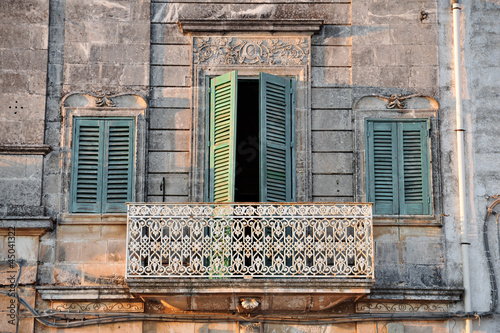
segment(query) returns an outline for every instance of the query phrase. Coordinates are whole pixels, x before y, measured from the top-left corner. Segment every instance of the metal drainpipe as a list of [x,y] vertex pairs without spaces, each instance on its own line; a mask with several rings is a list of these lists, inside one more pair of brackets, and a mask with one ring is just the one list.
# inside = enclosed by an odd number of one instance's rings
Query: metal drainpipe
[[[461,246],[464,293],[464,312],[472,312],[470,289],[469,247],[470,243],[468,236],[468,223],[466,214],[465,197],[465,180],[464,145],[464,133],[462,117],[462,92],[460,40],[460,11],[459,0],[452,0],[453,23],[454,55],[455,88],[456,100],[456,123],[457,145],[459,198],[459,202],[461,231],[461,238],[460,242]],[[466,319],[465,324],[465,332],[468,333],[472,332],[472,324],[471,319]]]

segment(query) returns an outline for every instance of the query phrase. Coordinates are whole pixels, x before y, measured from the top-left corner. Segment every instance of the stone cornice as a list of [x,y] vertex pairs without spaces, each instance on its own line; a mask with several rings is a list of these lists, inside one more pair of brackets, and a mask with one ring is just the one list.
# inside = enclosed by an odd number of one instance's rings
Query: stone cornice
[[221,20],[205,19],[179,19],[179,25],[184,33],[197,33],[208,32],[213,33],[218,32],[222,33],[231,32],[278,32],[307,33],[312,34],[319,31],[323,23],[321,20],[292,20],[267,20],[245,19],[225,19]]
[[50,217],[40,216],[38,217],[4,217],[0,218],[0,236],[4,236],[8,234],[10,230],[15,229],[15,235],[22,236],[40,236],[44,234],[49,230],[53,230],[54,224],[54,219]]
[[39,145],[17,144],[0,144],[0,154],[13,155],[45,155],[52,151],[52,146],[44,144]]

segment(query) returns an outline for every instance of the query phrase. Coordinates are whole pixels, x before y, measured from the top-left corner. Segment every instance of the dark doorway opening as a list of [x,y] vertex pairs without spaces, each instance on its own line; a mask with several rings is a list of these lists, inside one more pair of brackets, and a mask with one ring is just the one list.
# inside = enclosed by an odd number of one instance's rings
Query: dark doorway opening
[[244,79],[238,81],[238,86],[236,128],[236,154],[235,177],[235,202],[260,202],[259,193],[259,131],[259,80],[254,80]]

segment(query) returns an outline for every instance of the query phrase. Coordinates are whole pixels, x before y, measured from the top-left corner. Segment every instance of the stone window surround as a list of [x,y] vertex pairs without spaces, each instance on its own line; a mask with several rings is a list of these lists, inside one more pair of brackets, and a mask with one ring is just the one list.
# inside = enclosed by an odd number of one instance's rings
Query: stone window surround
[[438,117],[439,113],[439,107],[437,101],[430,97],[424,96],[414,96],[402,97],[400,100],[408,99],[402,104],[402,108],[389,108],[389,103],[394,101],[390,97],[372,95],[363,97],[358,100],[353,108],[355,132],[355,202],[365,202],[367,197],[366,186],[365,119],[389,119],[393,120],[404,119],[428,119],[430,123],[430,127],[431,187],[431,199],[433,211],[431,215],[384,215],[374,216],[374,224],[379,225],[413,225],[422,226],[422,224],[429,226],[434,225],[441,225],[442,216],[441,197],[441,188],[439,146],[439,121]]
[[205,179],[207,167],[207,158],[208,150],[206,144],[208,110],[207,92],[211,78],[237,69],[240,78],[257,78],[260,71],[274,75],[296,77],[296,104],[295,108],[296,118],[295,126],[296,136],[296,197],[298,202],[308,202],[312,200],[311,171],[311,81],[310,77],[311,65],[310,53],[311,47],[311,33],[303,33],[285,34],[260,32],[247,34],[226,34],[222,35],[215,33],[207,35],[192,34],[193,53],[197,52],[194,47],[196,38],[224,37],[245,40],[277,41],[281,38],[289,40],[294,39],[306,39],[308,46],[307,62],[301,64],[287,65],[282,64],[278,65],[239,63],[234,64],[204,63],[195,62],[193,54],[192,111],[192,147],[190,177],[190,201],[199,202],[205,201]]
[[143,97],[133,94],[107,94],[79,92],[67,94],[63,99],[61,108],[62,116],[61,145],[62,190],[61,205],[62,216],[59,220],[60,224],[74,223],[79,224],[126,224],[126,214],[93,214],[69,213],[72,149],[73,117],[127,117],[135,118],[136,133],[135,142],[135,152],[134,191],[134,202],[145,202],[146,194],[145,169],[146,129],[146,119],[147,103]]

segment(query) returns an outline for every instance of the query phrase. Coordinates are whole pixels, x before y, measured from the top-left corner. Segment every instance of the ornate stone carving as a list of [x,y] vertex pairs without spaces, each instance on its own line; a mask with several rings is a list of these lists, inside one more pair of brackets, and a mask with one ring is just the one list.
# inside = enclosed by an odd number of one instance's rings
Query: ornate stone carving
[[52,302],[52,309],[56,311],[73,312],[140,312],[144,312],[144,304],[141,302],[103,302],[98,301],[94,302]]
[[432,303],[417,303],[419,302],[405,303],[396,302],[370,303],[362,302],[356,304],[356,312],[361,313],[386,313],[427,312],[444,312],[448,311],[446,304]]
[[262,39],[248,38],[226,37],[201,37],[194,38],[193,61],[196,64],[227,65],[263,65],[276,66],[305,65],[309,64],[310,46],[307,38],[274,38]]
[[419,97],[422,96],[418,94],[414,94],[406,96],[405,96],[394,94],[393,93],[390,97],[375,95],[374,96],[383,100],[387,102],[386,107],[388,109],[406,109],[407,106],[405,100],[411,98],[415,97]]
[[115,107],[116,105],[111,98],[116,96],[115,95],[115,94],[111,92],[102,92],[100,91],[90,95],[96,98],[95,102],[96,106],[101,107]]

